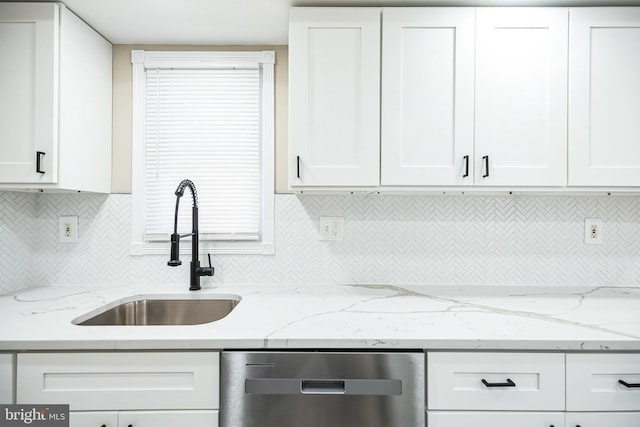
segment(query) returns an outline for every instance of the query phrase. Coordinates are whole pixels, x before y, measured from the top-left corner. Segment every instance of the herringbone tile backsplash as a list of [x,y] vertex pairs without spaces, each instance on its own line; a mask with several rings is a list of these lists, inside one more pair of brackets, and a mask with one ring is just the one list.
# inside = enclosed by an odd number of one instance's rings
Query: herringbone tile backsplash
[[[631,196],[350,196],[310,196],[276,195],[276,254],[272,256],[213,256],[216,277],[203,279],[205,283],[263,282],[268,283],[383,283],[461,285],[640,285],[640,198]],[[0,192],[0,267],[0,294],[40,284],[188,283],[188,267],[167,268],[165,256],[129,256],[131,233],[131,195],[37,194]],[[343,216],[345,221],[344,242],[318,241],[318,220],[320,216]],[[78,215],[80,223],[80,242],[76,244],[58,244],[58,216]],[[600,218],[604,221],[602,245],[583,245],[584,218]]]

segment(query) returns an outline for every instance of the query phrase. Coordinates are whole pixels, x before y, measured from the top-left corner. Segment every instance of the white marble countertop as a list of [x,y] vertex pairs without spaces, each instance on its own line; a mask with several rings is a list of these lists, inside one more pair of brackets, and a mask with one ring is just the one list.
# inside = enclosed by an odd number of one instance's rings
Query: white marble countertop
[[[589,350],[640,351],[640,287],[454,287],[371,285],[230,285],[209,286],[196,293],[189,293],[187,285],[127,286],[54,286],[33,288],[0,297],[0,351],[49,350],[159,349],[285,349],[289,348],[370,349],[502,349],[525,350]],[[209,324],[186,326],[82,326],[71,324],[74,319],[113,301],[147,294],[218,295],[238,295],[242,301],[226,318]]]

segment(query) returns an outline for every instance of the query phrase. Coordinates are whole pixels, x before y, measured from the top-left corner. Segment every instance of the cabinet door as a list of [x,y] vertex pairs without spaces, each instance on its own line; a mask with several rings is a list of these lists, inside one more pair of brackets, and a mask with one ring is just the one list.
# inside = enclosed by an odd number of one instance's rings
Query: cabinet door
[[593,413],[588,413],[566,413],[566,427],[638,427],[640,424],[640,412],[620,413],[609,412]]
[[[57,181],[57,129],[58,39],[59,7],[53,3],[0,3],[0,95],[0,178],[1,183],[50,183]],[[43,173],[37,173],[38,158],[40,169]]]
[[114,411],[112,412],[70,412],[69,417],[69,427],[117,427],[118,423],[118,413]]
[[318,186],[379,186],[379,151],[380,8],[293,8],[290,12],[289,54],[290,126],[289,151],[290,165],[289,182],[291,187]]
[[435,412],[429,411],[427,415],[428,420],[426,424],[430,427],[539,427],[564,427],[564,414],[561,412],[548,413],[540,412]]
[[580,8],[570,10],[570,73],[569,102],[570,106],[569,129],[569,184],[580,186],[640,186],[640,8]]
[[383,13],[382,79],[382,138],[381,185],[473,185],[473,104],[474,25],[475,13],[473,8],[384,8]]
[[186,426],[209,427],[218,427],[218,411],[136,411],[134,412],[120,412],[118,418],[118,427],[182,427]]
[[477,10],[476,79],[476,131],[475,135],[476,151],[476,184],[483,185],[518,186],[566,186],[567,116],[567,66],[568,10],[560,8],[482,8]]
[[0,354],[0,404],[10,404],[14,403],[14,382],[15,356],[12,354]]

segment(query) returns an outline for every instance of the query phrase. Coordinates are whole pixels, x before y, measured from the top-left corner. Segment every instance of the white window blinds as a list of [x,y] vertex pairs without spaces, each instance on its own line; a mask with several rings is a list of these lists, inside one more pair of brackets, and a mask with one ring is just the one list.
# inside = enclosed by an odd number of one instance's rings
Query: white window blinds
[[[174,190],[182,179],[191,179],[198,190],[200,239],[231,240],[256,240],[260,238],[261,188],[261,93],[260,68],[168,69],[146,69],[146,113],[144,133],[145,162],[144,167],[144,192],[145,241],[167,240],[172,231],[175,202]],[[178,232],[184,234],[191,231],[191,193],[187,190],[180,203]]]

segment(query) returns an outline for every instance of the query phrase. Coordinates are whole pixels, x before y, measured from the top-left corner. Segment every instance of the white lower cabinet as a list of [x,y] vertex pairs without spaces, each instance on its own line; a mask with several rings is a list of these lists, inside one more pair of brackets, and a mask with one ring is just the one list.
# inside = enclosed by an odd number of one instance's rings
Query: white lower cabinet
[[184,426],[217,427],[219,403],[219,352],[187,352],[37,353],[19,354],[17,358],[17,380],[16,401],[20,404],[68,404],[70,408],[70,427],[179,427]]
[[0,404],[10,404],[14,402],[15,390],[14,391],[15,354],[0,354]]
[[640,354],[568,354],[567,359],[567,411],[640,411]]
[[543,412],[448,412],[441,411],[437,412],[428,412],[427,417],[427,425],[430,427],[535,427],[561,427],[565,426],[564,413],[560,412],[553,412],[549,413]]
[[563,411],[565,403],[564,388],[564,355],[556,353],[518,353],[430,352],[427,356],[427,400],[429,410],[527,411]]
[[118,427],[118,412],[112,411],[108,412],[70,412],[69,421],[69,427]]
[[607,412],[591,413],[585,412],[583,413],[567,413],[565,423],[566,427],[636,427],[640,426],[640,412],[635,412],[625,413]]
[[211,411],[138,411],[116,412],[70,412],[70,427],[181,427],[186,426],[209,427],[218,427],[218,411]]

